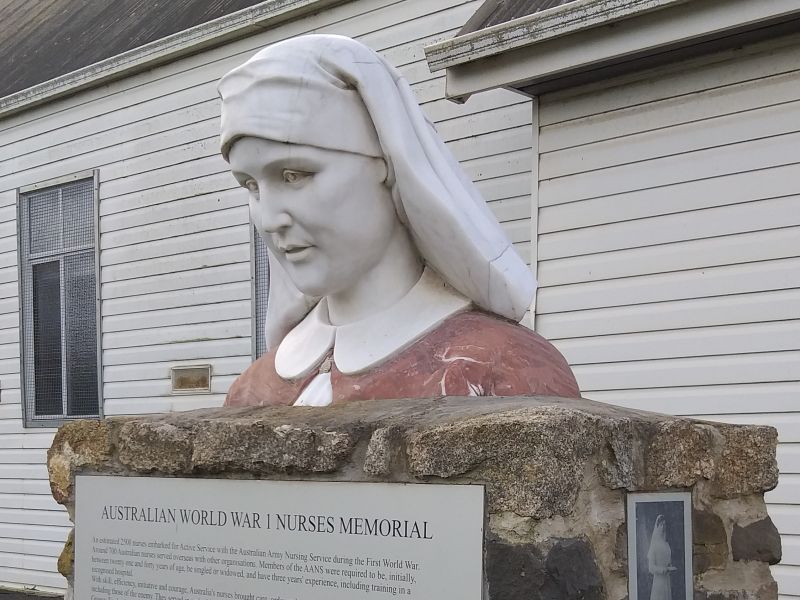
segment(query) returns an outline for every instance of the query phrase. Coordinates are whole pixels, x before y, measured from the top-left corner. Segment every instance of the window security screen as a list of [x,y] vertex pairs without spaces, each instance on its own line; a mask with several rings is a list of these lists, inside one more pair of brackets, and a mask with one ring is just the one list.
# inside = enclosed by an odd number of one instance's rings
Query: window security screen
[[253,250],[254,270],[253,277],[254,299],[253,331],[254,341],[254,359],[258,358],[266,352],[266,347],[264,331],[266,319],[269,281],[269,265],[266,244],[254,227],[253,232]]
[[92,178],[56,187],[21,194],[19,200],[20,289],[22,312],[22,384],[26,425],[51,425],[66,418],[99,416],[99,401],[97,327],[98,312],[96,270],[94,182]]

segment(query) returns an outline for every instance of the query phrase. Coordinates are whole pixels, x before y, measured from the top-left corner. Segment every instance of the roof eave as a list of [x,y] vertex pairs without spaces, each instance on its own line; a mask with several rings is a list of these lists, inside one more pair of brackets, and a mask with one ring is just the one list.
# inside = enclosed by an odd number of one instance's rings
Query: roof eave
[[[640,57],[671,51],[716,37],[732,36],[737,33],[800,16],[800,4],[795,0],[772,0],[766,3],[747,0],[578,0],[572,3],[427,47],[426,52],[431,70],[447,69],[447,97],[459,102],[473,93],[501,87],[531,91],[539,83],[549,81],[570,81],[570,76],[602,67],[627,63],[633,67]],[[559,89],[554,83],[551,89]]]
[[430,69],[433,72],[524,47],[605,25],[690,1],[686,0],[577,0],[569,3],[443,41],[426,47],[425,52]]

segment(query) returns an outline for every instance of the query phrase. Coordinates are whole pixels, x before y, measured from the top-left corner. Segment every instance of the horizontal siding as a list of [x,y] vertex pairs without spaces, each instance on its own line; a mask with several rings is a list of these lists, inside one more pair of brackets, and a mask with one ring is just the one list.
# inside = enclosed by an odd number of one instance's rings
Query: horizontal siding
[[107,331],[126,328],[125,323],[127,319],[135,319],[149,311],[160,309],[164,309],[167,314],[169,310],[200,306],[207,304],[212,305],[219,302],[231,302],[247,300],[251,297],[251,289],[249,281],[245,281],[234,284],[201,285],[187,289],[172,290],[143,295],[134,295],[104,299],[103,306],[103,313],[106,317]]
[[609,307],[625,306],[699,298],[705,298],[797,289],[800,285],[800,257],[706,268],[701,267],[679,271],[576,284],[550,286],[542,279],[537,304],[542,313],[560,312]]
[[556,178],[549,178],[547,173],[543,171],[540,186],[543,207],[552,204],[557,199],[568,198],[575,201],[647,189],[654,187],[674,185],[683,182],[724,176],[751,170],[769,168],[797,163],[796,156],[792,150],[797,147],[800,133],[792,132],[770,138],[745,141],[725,146],[660,157],[633,163],[615,165],[602,170],[582,172]]
[[39,582],[36,586],[37,590],[44,592],[54,592],[63,591],[63,579],[61,575],[57,573],[56,568],[57,560],[53,559],[42,568],[41,565],[35,565],[40,568],[4,568],[0,573],[0,587],[30,587],[30,581],[32,577]]
[[643,304],[583,309],[578,311],[553,312],[537,316],[537,328],[544,337],[566,339],[577,337],[672,330],[800,319],[800,289],[795,289],[764,291],[697,298],[657,301]]
[[657,216],[781,197],[796,193],[796,189],[792,184],[792,179],[800,176],[800,164],[790,164],[771,168],[749,171],[719,177],[677,183],[671,186],[654,188],[546,206],[539,211],[541,234]]
[[[548,135],[540,150],[549,154],[544,164],[554,167],[564,173],[603,167],[625,159],[634,161],[785,133],[786,127],[780,125],[785,115],[791,117],[796,114],[800,91],[792,68],[789,72],[780,72],[770,75],[768,71],[761,77],[712,89],[698,89],[693,93],[653,100],[647,104],[646,113],[641,110],[641,104],[620,108],[600,115],[594,114],[542,128]],[[565,149],[590,143],[586,153],[587,161],[579,166]],[[699,137],[690,135],[699,121],[703,121],[704,135]],[[597,136],[596,130],[612,120],[615,126]],[[620,158],[604,158],[599,154],[603,151],[613,153]],[[660,136],[657,151],[650,142],[653,136]],[[547,111],[543,110],[542,120],[546,119]],[[625,116],[624,123],[618,119]]]
[[[763,418],[766,413],[790,413],[797,408],[797,398],[800,393],[800,382],[780,382],[687,386],[677,387],[620,389],[590,392],[591,399],[612,403],[625,407],[646,409],[664,413],[683,415],[693,415],[709,420],[724,414],[735,414],[746,420]],[[758,402],[754,402],[752,398],[758,398]]]
[[248,298],[237,302],[216,302],[194,306],[165,309],[155,313],[151,310],[113,316],[106,319],[104,330],[106,334],[189,324],[210,323],[220,320],[245,319],[250,317],[250,303]]
[[601,355],[603,364],[632,361],[713,356],[730,356],[738,354],[753,354],[800,350],[800,321],[780,321],[776,322],[663,331],[576,338],[565,340],[553,340],[568,360],[572,366],[595,364]]
[[50,557],[57,558],[60,554],[63,547],[63,542],[59,541],[25,540],[14,538],[0,538],[0,552],[11,554],[13,553],[45,558]]
[[[117,384],[127,382],[137,382],[142,380],[153,379],[153,375],[157,374],[162,378],[169,373],[170,368],[182,363],[169,361],[167,362],[156,362],[141,364],[106,365],[104,369],[104,383],[109,384]],[[225,376],[236,375],[244,371],[250,363],[249,357],[235,357],[209,358],[208,363],[212,368],[213,376]]]
[[800,536],[790,535],[792,536],[785,536],[782,541],[783,541],[782,550],[783,550],[782,563],[788,566],[800,566]]
[[[725,254],[737,239],[746,247],[737,251],[747,258],[756,251],[745,246],[759,245],[767,237],[774,238],[777,251],[768,255],[756,255],[756,261],[797,255],[800,217],[795,209],[800,205],[800,194],[786,197],[754,201],[729,206],[701,209],[674,214],[545,234],[539,245],[539,253],[542,260],[607,253],[628,249],[649,248],[648,253],[643,255],[651,262],[658,264],[671,258],[659,256],[658,251],[671,255],[670,250],[674,250],[674,262],[682,258],[685,262],[663,270],[679,270],[686,267],[685,254],[695,255],[707,252],[711,255]],[[780,235],[767,236],[762,232],[782,228]],[[747,261],[737,260],[735,253],[731,261],[718,264],[734,264]],[[732,235],[756,232],[761,234],[733,238]],[[619,262],[625,256],[613,255],[608,260]],[[669,244],[669,248],[651,248]],[[629,274],[623,271],[616,276],[624,276]],[[697,242],[690,245],[687,241]]]
[[[613,85],[602,83],[578,90],[572,89],[547,96],[547,105],[541,107],[540,124],[544,126],[626,110],[662,101],[696,95],[700,92],[706,92],[727,98],[729,91],[744,82],[761,80],[771,76],[797,71],[796,57],[792,54],[799,38],[795,36],[782,38],[736,50],[664,67],[646,74],[636,73],[615,80]],[[667,94],[663,85],[653,85],[654,77],[670,81]],[[724,113],[724,107],[719,107],[713,114]],[[623,87],[625,94],[618,93]]]
[[[631,247],[637,237],[634,233],[628,237],[626,242],[614,242],[603,238],[612,232],[604,232],[592,240],[579,240],[585,249],[590,243],[625,244],[626,248],[548,259],[544,256],[539,265],[539,273],[554,285],[561,285],[638,276],[650,273],[664,273],[680,271],[698,267],[712,267],[740,264],[800,256],[800,227],[791,226],[792,216],[785,225],[763,231],[747,232],[738,235],[728,232],[717,237],[702,238],[689,241],[663,242],[654,241],[654,245]],[[762,204],[752,203],[761,205],[752,208],[769,211],[781,208],[781,203]],[[541,251],[545,253],[553,251],[555,246],[570,247],[570,241],[563,239]],[[749,213],[762,214],[754,211],[739,211],[739,227],[744,227]],[[750,222],[752,227],[759,223],[763,224],[766,219],[755,218]],[[684,227],[683,220],[677,220],[675,227]],[[571,238],[580,238],[580,232],[576,232]],[[687,220],[687,224],[696,225],[697,221]],[[648,225],[640,223],[644,229],[651,231]],[[685,231],[682,236],[692,235],[691,231]],[[800,199],[793,197],[793,201],[800,203]],[[698,210],[697,217],[704,217]]]
[[800,594],[800,576],[798,576],[798,568],[789,566],[779,565],[772,568],[773,574],[778,584],[779,590],[781,593],[781,597],[790,598],[797,598]]
[[[106,414],[139,414],[220,406],[231,383],[251,362],[250,232],[246,198],[218,153],[219,102],[216,87],[219,77],[269,43],[306,32],[335,33],[356,37],[377,50],[401,70],[426,113],[485,197],[521,253],[530,261],[531,119],[529,100],[503,89],[483,94],[460,106],[444,99],[444,75],[429,73],[422,48],[453,36],[478,7],[480,1],[442,0],[415,2],[393,0],[359,0],[263,32],[67,98],[60,99],[0,121],[0,549],[0,585],[34,585],[48,589],[65,585],[55,570],[55,557],[69,527],[64,514],[50,499],[43,462],[53,432],[22,428],[19,400],[19,350],[15,205],[16,188],[88,169],[98,169],[104,408]],[[170,395],[170,367],[209,363],[213,374],[210,394],[179,396]]]
[[115,398],[106,400],[106,406],[116,414],[132,415],[170,412],[219,407],[225,399],[225,393],[216,393],[181,396],[157,396],[129,398]]
[[778,429],[780,485],[766,496],[770,513],[784,538],[784,561],[774,571],[783,598],[800,597],[800,368],[800,162],[796,151],[800,138],[800,38],[793,37],[588,87],[542,97],[540,101],[537,330],[555,343],[570,362],[586,397],[625,406],[718,421],[769,425]]
[[776,352],[742,355],[721,355],[701,357],[627,361],[615,363],[601,363],[602,353],[598,357],[598,362],[586,365],[575,365],[574,371],[582,390],[589,396],[596,390],[615,390],[660,387],[711,385],[720,385],[730,383],[758,383],[795,381],[800,380],[800,352]]

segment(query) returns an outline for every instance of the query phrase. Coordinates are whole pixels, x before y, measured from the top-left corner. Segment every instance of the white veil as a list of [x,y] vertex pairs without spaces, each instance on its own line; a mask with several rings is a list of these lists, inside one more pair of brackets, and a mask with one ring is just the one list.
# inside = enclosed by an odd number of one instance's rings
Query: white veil
[[[219,87],[222,103],[222,154],[226,159],[231,146],[239,137],[252,136],[382,156],[388,164],[397,214],[409,231],[421,256],[448,284],[472,300],[479,308],[519,322],[529,307],[536,288],[535,280],[475,187],[462,170],[419,107],[408,84],[397,71],[373,50],[349,38],[332,35],[307,35],[271,45],[222,78]],[[266,332],[267,347],[273,348],[308,312],[319,299],[307,297],[296,288],[278,261],[270,257],[270,280]]]

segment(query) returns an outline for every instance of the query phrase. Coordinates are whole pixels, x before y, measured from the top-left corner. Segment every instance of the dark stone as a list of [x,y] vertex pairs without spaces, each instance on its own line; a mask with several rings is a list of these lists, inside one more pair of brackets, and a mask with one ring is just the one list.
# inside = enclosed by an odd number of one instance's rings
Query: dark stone
[[546,576],[541,554],[535,545],[513,545],[493,540],[488,540],[486,546],[486,564],[489,595],[490,600],[542,600],[541,587]]
[[759,561],[768,563],[772,565],[779,563],[782,555],[780,535],[769,517],[743,527],[734,524],[731,540],[733,559],[737,561]]
[[728,560],[728,548],[726,531],[721,518],[712,512],[704,511],[693,511],[693,561],[695,574],[701,574],[712,568],[723,568]]
[[544,561],[539,548],[533,544],[513,545],[495,540],[487,540],[486,551],[487,576],[490,600],[605,600],[604,585],[590,544],[584,538],[557,540]]
[[545,565],[547,573],[547,579],[543,588],[542,600],[604,600],[606,596],[604,590],[603,580],[595,560],[594,552],[588,541],[580,538],[560,540],[553,546],[547,557]]

